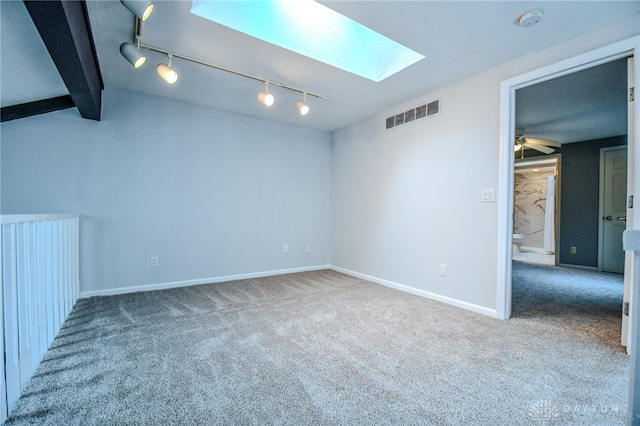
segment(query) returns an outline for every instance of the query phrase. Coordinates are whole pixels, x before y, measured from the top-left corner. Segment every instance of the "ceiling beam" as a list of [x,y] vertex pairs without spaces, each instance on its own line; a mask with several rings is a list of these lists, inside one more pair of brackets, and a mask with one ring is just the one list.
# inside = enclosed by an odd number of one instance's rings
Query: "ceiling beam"
[[100,120],[101,114],[101,100],[103,83],[93,40],[91,28],[84,0],[52,0],[38,1],[24,0],[26,7],[60,74],[70,94],[82,117],[87,119]]
[[4,122],[36,115],[75,107],[75,105],[70,95],[66,95],[58,97],[10,106],[0,108],[0,122]]

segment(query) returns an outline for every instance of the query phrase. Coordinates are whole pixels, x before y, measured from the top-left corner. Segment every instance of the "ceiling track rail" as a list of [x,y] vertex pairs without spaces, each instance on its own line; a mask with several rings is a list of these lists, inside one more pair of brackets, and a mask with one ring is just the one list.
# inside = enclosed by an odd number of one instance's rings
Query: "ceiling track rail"
[[177,58],[183,60],[242,77],[288,90],[304,95],[326,100],[328,97],[324,95],[291,86],[287,84],[268,79],[243,72],[209,62],[177,52],[172,51],[156,46],[142,42],[141,26],[141,18],[136,18],[134,39],[138,49],[144,49],[166,55],[173,58]]

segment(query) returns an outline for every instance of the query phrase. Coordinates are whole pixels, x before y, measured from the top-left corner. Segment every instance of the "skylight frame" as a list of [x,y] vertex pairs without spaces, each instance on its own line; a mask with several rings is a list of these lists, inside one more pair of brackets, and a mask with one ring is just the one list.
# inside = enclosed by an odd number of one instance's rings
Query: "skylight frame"
[[397,73],[423,59],[423,55],[313,0],[193,0],[191,7],[192,14],[289,50],[373,81],[379,82]]

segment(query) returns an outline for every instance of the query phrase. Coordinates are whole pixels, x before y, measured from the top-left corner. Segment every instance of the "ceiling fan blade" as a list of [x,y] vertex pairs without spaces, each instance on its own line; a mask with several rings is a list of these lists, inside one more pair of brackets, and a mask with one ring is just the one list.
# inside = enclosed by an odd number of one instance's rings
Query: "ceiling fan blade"
[[554,152],[555,150],[546,146],[538,144],[530,144],[528,141],[523,144],[526,147],[536,150],[545,154],[550,154]]
[[525,137],[527,138],[524,138],[526,143],[548,146],[557,147],[561,147],[561,145],[559,142],[550,140],[533,138]]

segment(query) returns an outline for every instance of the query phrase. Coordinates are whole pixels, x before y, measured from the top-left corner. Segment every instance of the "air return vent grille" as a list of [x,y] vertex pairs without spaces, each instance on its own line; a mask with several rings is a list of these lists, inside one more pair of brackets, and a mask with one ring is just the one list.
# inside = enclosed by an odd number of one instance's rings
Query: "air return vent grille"
[[440,100],[436,100],[390,117],[386,118],[386,128],[387,130],[419,120],[437,115],[440,113]]

